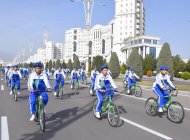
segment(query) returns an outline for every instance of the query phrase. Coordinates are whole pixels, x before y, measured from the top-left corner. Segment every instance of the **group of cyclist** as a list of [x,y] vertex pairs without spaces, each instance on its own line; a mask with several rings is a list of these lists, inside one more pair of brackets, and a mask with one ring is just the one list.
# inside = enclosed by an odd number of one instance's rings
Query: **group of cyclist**
[[[41,62],[36,62],[33,69],[28,77],[28,89],[30,92],[29,99],[31,116],[30,121],[34,121],[35,117],[36,109],[36,100],[41,92],[42,100],[44,107],[48,102],[48,96],[47,91],[53,91],[50,85],[49,76],[49,72],[47,68],[43,70]],[[101,107],[103,102],[104,95],[111,95],[112,99],[114,95],[114,91],[118,89],[113,80],[110,72],[108,66],[105,65],[101,66],[101,72],[100,73],[95,65],[91,71],[90,78],[92,86],[92,90],[96,91],[97,99],[98,97],[98,102],[96,108],[96,118],[100,118]],[[153,90],[155,94],[159,97],[158,101],[159,107],[158,111],[163,112],[162,106],[168,101],[163,97],[170,94],[168,92],[168,87],[175,89],[175,87],[170,80],[168,73],[168,66],[160,66],[160,73],[157,74],[153,86]],[[57,89],[60,82],[62,87],[64,87],[66,78],[68,74],[70,74],[71,80],[71,90],[74,86],[74,80],[79,80],[79,77],[83,83],[84,79],[88,77],[84,67],[79,68],[79,71],[75,65],[70,73],[67,69],[63,69],[60,65],[57,70],[53,69],[51,72],[54,78],[54,88],[53,88],[55,97],[57,94]],[[15,85],[19,86],[18,87],[18,94],[20,94],[20,79],[24,76],[21,76],[25,74],[19,71],[17,64],[10,67],[8,66],[5,71],[5,76],[6,80],[11,87],[11,91],[10,94],[12,94]],[[128,85],[128,89],[127,94],[129,94],[130,90],[132,84],[136,82],[136,79],[140,79],[135,73],[135,69],[128,67],[125,74],[126,81]]]

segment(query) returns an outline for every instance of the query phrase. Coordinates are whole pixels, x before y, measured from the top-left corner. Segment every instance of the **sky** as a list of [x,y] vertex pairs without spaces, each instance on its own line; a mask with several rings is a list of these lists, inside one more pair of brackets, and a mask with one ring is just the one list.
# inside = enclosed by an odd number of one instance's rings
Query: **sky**
[[[33,53],[35,53],[38,48],[42,47],[43,42],[42,35],[43,31],[47,29],[49,33],[49,39],[60,43],[64,43],[65,31],[71,28],[76,27],[80,27],[85,28],[85,19],[83,6],[82,2],[78,2],[74,3],[69,0],[0,0],[0,58],[4,59],[9,60],[13,59],[16,55],[24,49],[27,57],[29,53],[29,45],[32,44],[33,48]],[[144,0],[145,12],[145,35],[157,36],[161,38],[161,43],[167,42],[171,45],[172,55],[180,54],[182,58],[190,58],[190,53],[189,55],[190,47],[189,43],[190,31],[190,7],[189,9],[190,1],[188,0]],[[96,1],[92,17],[92,25],[100,24],[107,25],[114,17],[115,9],[115,5],[114,0],[94,0]],[[101,4],[105,4],[107,6],[101,6]]]

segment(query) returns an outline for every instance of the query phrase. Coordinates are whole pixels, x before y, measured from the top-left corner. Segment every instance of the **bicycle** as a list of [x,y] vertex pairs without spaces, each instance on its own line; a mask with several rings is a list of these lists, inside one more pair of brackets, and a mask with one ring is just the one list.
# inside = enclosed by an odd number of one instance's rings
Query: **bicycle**
[[[132,83],[131,86],[130,92],[129,95],[135,95],[137,97],[141,97],[142,95],[142,89],[137,83],[136,81],[136,83]],[[126,81],[127,85],[126,83],[124,90],[125,94],[127,94],[128,88],[128,84]]]
[[[45,92],[43,91],[35,91],[36,93],[40,93],[39,94],[36,101],[36,115],[35,113],[36,119],[35,117],[36,122],[39,122],[41,131],[44,132],[45,132],[46,126],[46,118],[44,106],[42,102],[42,95],[41,97],[42,92]],[[48,92],[52,92],[50,91],[45,91]]]
[[[168,98],[168,100],[165,104],[163,108],[165,108],[167,113],[167,118],[171,121],[175,123],[179,123],[183,121],[185,114],[183,106],[178,102],[174,101],[173,100],[172,96],[174,95],[170,94],[169,96],[164,96],[164,98]],[[158,98],[156,99],[153,97],[149,97],[151,98],[148,98],[145,105],[146,113],[151,116],[154,116],[158,114]]]
[[76,90],[80,89],[79,88],[79,86],[78,79],[74,79],[74,87],[72,87]]
[[16,102],[17,100],[18,92],[17,94],[18,90],[18,85],[15,83],[13,91],[13,98]]
[[58,87],[56,93],[57,93],[56,95],[57,99],[59,96],[62,101],[63,97],[63,87],[61,81],[60,81],[58,85]]
[[[118,126],[118,125],[120,121],[120,114],[117,106],[113,103],[110,95],[106,95],[104,96],[108,98],[104,98],[103,103],[101,109],[101,115],[102,117],[105,113],[107,116],[108,121],[110,125],[110,126],[114,127]],[[96,118],[96,107],[98,102],[98,98],[95,98],[94,102],[93,103],[93,113]],[[106,90],[108,91],[112,91],[116,92],[118,91],[110,90]]]
[[90,85],[89,88],[89,94],[92,96],[94,96],[96,92],[93,88],[92,90],[92,85]]
[[177,96],[178,92],[178,90],[177,89],[173,90],[170,89],[169,92],[172,96]]

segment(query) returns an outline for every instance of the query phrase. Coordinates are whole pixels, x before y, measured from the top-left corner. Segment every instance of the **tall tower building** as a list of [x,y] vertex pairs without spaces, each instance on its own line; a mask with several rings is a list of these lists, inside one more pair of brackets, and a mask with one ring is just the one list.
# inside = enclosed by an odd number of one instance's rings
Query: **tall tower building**
[[121,48],[123,44],[124,40],[124,39],[131,38],[136,36],[140,36],[144,35],[145,29],[145,11],[143,3],[143,0],[115,0],[115,10],[114,29],[114,46],[113,51],[115,51],[118,55],[118,57],[121,57]]

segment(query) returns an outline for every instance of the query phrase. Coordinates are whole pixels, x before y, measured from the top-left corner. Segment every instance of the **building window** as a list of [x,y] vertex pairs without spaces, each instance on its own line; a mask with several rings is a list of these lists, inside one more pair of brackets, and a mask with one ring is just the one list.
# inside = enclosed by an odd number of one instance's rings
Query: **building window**
[[158,44],[157,41],[158,40],[153,40],[153,44]]
[[102,43],[102,54],[105,54],[105,40],[103,38]]
[[75,42],[73,42],[73,52],[76,52],[77,50],[77,43]]
[[74,40],[77,40],[77,36],[74,36]]
[[151,44],[151,40],[149,39],[144,39],[144,43],[146,43]]
[[142,39],[139,39],[138,42],[139,44],[142,43]]
[[74,30],[74,34],[77,34],[77,30]]
[[155,59],[156,57],[156,48],[154,47],[150,47],[150,55],[152,55]]

